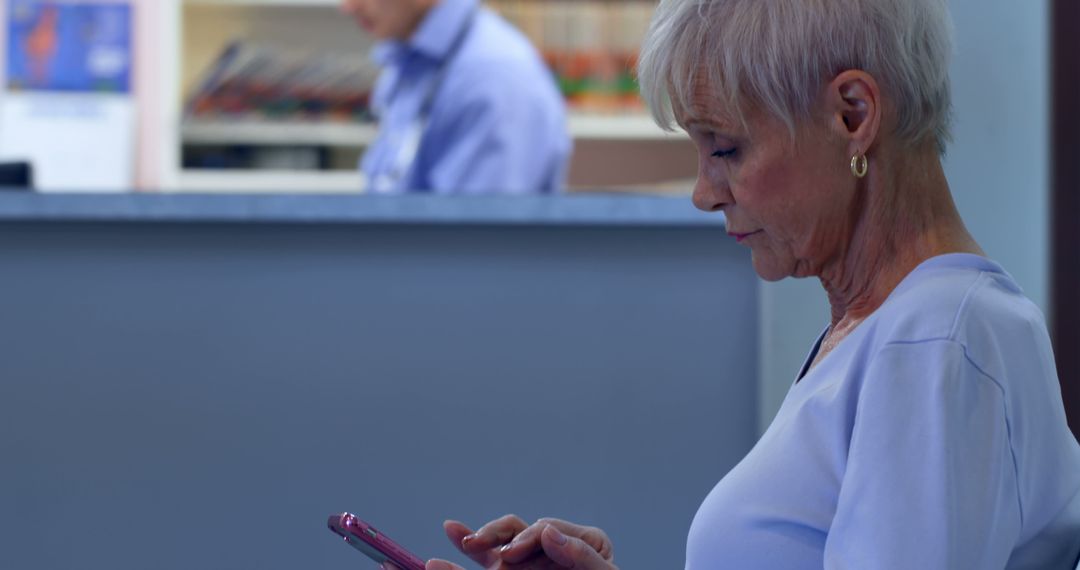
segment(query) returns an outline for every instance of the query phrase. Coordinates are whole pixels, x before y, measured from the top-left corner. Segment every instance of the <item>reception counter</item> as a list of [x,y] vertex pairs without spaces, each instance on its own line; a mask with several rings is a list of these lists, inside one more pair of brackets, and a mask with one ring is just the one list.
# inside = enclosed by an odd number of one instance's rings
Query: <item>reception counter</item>
[[455,197],[420,195],[392,197],[325,195],[237,195],[149,194],[36,194],[28,192],[0,192],[0,222],[159,222],[192,223],[407,225],[469,225],[637,227],[723,227],[723,217],[694,210],[689,199],[616,194],[522,197],[511,196]]
[[685,535],[698,504],[722,475],[751,448],[757,433],[757,286],[746,251],[725,237],[722,218],[693,211],[688,200],[604,195],[526,198],[127,195],[91,196],[0,193],[0,457],[0,568],[172,569],[207,568],[365,568],[368,563],[325,529],[326,514],[350,509],[423,557],[455,557],[439,526],[450,516],[474,524],[511,511],[528,519],[552,515],[601,526],[611,534],[624,568],[670,568],[682,565]]

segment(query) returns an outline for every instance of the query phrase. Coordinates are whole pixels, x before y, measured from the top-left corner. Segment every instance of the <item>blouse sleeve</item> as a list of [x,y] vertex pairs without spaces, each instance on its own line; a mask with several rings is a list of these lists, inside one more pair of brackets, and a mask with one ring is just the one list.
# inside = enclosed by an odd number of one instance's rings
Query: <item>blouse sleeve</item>
[[982,373],[966,356],[963,346],[949,339],[886,346],[870,363],[859,397],[836,513],[824,548],[826,570],[941,569],[1004,569],[1022,527],[1022,514],[1003,392],[996,380]]

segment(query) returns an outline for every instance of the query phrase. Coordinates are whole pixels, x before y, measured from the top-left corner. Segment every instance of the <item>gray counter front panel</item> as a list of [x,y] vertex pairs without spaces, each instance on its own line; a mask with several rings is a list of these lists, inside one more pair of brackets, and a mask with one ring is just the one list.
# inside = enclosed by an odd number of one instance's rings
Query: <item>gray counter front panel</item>
[[530,519],[550,514],[601,526],[611,533],[622,568],[678,568],[683,564],[685,535],[700,499],[752,446],[756,432],[757,292],[747,253],[724,237],[722,227],[532,227],[528,226],[82,223],[9,222],[0,226],[0,568],[159,569],[226,568],[293,569],[374,567],[325,530],[325,516],[334,511],[353,510],[422,556],[457,558],[441,534],[440,521],[453,516],[475,524],[509,511]]

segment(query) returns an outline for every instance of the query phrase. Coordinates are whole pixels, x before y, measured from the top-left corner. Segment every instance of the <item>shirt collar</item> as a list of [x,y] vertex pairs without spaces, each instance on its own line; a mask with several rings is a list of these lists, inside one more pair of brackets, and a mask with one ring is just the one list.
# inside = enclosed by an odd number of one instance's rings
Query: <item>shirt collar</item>
[[408,42],[408,47],[419,53],[439,61],[447,57],[456,40],[469,23],[472,13],[477,9],[479,0],[440,0],[426,15]]
[[908,274],[894,289],[887,298],[886,301],[908,290],[916,281],[915,276],[920,273],[940,269],[970,269],[985,273],[993,273],[1004,277],[1006,285],[1017,293],[1023,293],[1022,289],[1001,265],[983,256],[969,253],[950,253],[936,256],[924,261]]
[[425,16],[416,30],[407,42],[392,40],[381,41],[374,46],[371,53],[372,60],[382,68],[399,63],[411,53],[418,53],[440,62],[447,57],[455,41],[469,23],[472,13],[478,9],[479,0],[440,0]]
[[394,63],[404,52],[404,46],[400,42],[390,41],[383,41],[378,43],[372,48],[370,56],[372,60],[380,67],[387,67]]

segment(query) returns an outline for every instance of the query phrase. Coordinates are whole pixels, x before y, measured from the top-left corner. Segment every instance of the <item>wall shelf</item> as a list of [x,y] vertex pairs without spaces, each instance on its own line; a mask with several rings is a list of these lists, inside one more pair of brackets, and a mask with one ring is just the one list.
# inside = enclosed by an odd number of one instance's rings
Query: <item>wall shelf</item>
[[364,186],[363,176],[359,172],[351,171],[232,170],[197,170],[185,169],[178,173],[176,187],[169,189],[174,192],[215,193],[227,192],[248,193],[295,193],[360,194]]
[[[198,120],[181,125],[181,136],[184,144],[207,145],[303,145],[354,148],[369,147],[377,135],[377,126],[361,124],[235,121],[212,121]],[[569,120],[569,129],[574,139],[603,140],[613,141],[624,140],[662,141],[667,140],[680,141],[686,138],[685,133],[671,133],[661,130],[648,115],[604,115],[572,114]]]
[[604,115],[580,113],[571,113],[569,124],[570,133],[576,139],[601,140],[617,141],[622,140],[657,141],[681,141],[687,138],[685,133],[663,131],[648,114],[616,115]]
[[181,126],[181,136],[184,144],[211,145],[275,145],[353,147],[360,148],[369,146],[375,139],[377,132],[376,125],[285,122],[280,123],[244,121],[231,122],[225,121],[194,121]]
[[268,6],[297,7],[301,8],[314,7],[337,7],[341,5],[340,0],[184,0],[186,4],[193,5],[216,6]]

